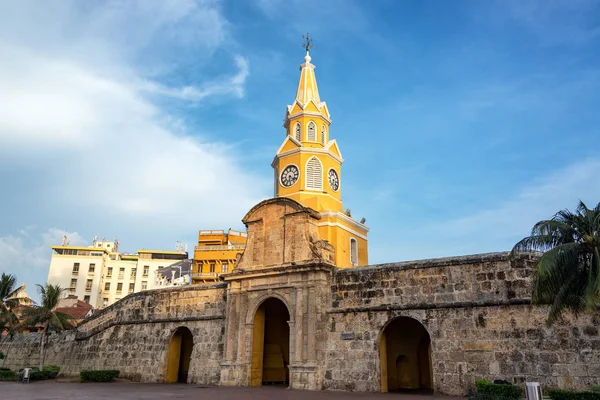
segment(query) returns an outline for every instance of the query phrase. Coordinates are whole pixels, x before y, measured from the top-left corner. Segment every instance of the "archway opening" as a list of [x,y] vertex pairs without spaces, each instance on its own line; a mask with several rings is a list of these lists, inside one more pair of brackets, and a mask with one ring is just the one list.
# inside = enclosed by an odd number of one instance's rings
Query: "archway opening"
[[175,331],[170,340],[168,353],[166,379],[165,378],[166,383],[175,383],[179,382],[183,383],[187,383],[190,363],[193,349],[193,336],[190,330],[185,327],[180,327]]
[[264,384],[289,384],[289,362],[290,334],[288,323],[290,316],[287,306],[280,300],[276,298],[269,298],[263,302],[257,310],[254,319],[250,386],[260,386]]
[[431,342],[429,334],[422,324],[416,320],[408,317],[399,317],[388,324],[382,333],[380,343],[381,392],[396,391],[422,393],[431,393],[433,388],[432,382],[431,349]]

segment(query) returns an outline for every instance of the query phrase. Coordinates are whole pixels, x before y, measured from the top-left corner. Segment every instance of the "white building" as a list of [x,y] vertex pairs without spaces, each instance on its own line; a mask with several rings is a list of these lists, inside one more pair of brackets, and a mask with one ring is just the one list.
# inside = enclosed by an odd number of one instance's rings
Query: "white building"
[[188,258],[187,252],[180,248],[176,251],[148,250],[143,249],[134,254],[118,253],[118,241],[99,241],[94,238],[93,245],[88,247],[76,246],[69,246],[65,238],[61,246],[52,246],[53,252],[48,275],[48,284],[56,284],[67,289],[65,295],[71,294],[97,308],[105,307],[119,300],[128,294],[157,287],[157,273],[163,268]]

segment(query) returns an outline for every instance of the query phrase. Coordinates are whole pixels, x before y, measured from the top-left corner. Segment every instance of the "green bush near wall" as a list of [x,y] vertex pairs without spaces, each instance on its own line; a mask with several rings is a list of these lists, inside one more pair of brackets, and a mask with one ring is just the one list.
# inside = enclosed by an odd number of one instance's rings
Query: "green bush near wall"
[[[38,367],[31,368],[30,380],[42,380],[55,379],[58,375],[60,371],[60,367],[53,365],[45,365],[41,372]],[[21,371],[21,376],[23,374]]]
[[600,400],[600,393],[595,391],[596,390],[594,387],[594,391],[573,391],[557,389],[549,389],[544,392],[553,400]]
[[600,393],[600,385],[593,385],[592,387],[592,391],[598,393]]
[[82,382],[109,382],[113,380],[119,376],[120,372],[119,370],[82,370],[80,373],[80,378]]
[[521,387],[509,384],[496,384],[483,379],[479,379],[481,380],[476,380],[476,386],[477,392],[488,396],[507,399],[520,399],[524,397],[523,390]]
[[9,381],[16,380],[17,378],[17,374],[13,371],[7,368],[1,368],[0,371],[0,381]]

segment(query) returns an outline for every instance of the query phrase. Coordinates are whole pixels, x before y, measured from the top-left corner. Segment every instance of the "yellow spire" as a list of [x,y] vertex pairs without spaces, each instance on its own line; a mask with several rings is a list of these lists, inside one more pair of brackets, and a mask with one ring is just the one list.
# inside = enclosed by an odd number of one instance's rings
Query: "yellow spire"
[[309,62],[312,60],[307,49],[304,63],[300,67],[301,73],[296,95],[296,99],[300,104],[305,105],[312,100],[317,105],[321,104],[314,70],[315,66]]

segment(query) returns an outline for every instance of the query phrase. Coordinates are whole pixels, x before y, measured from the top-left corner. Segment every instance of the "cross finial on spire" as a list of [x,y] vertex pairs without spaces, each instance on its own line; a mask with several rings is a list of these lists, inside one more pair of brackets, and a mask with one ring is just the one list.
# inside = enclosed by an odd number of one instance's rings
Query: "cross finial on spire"
[[306,42],[302,44],[302,47],[306,49],[307,53],[313,48],[313,43],[312,45],[313,40],[309,35],[309,33],[306,33],[306,35],[302,35],[302,38],[306,40]]

